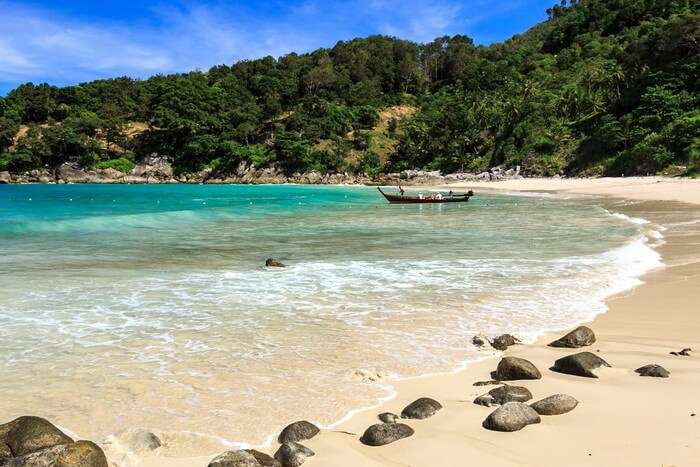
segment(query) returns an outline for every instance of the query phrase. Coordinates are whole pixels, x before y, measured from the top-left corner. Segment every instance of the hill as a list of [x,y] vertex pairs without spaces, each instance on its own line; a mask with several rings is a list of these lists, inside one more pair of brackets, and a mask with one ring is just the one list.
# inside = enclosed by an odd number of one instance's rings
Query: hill
[[154,153],[172,158],[175,173],[233,173],[242,163],[286,172],[363,173],[371,175],[400,170],[482,171],[492,167],[521,167],[524,174],[612,175],[657,173],[666,170],[690,174],[700,171],[700,0],[581,0],[561,3],[548,10],[548,20],[505,42],[483,48],[465,36],[442,37],[424,45],[381,35],[339,43],[332,48],[217,66],[206,72],[195,72],[136,80],[124,77],[65,87],[23,84],[0,100],[0,171],[20,172],[40,168],[54,169],[66,161],[86,167],[127,171]]

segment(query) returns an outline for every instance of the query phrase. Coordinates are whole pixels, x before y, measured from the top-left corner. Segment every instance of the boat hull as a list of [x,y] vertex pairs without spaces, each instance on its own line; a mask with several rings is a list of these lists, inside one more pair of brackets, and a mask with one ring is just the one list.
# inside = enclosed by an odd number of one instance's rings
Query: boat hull
[[394,195],[385,193],[378,187],[379,192],[392,204],[438,204],[451,203],[468,202],[472,195],[471,192],[465,195],[451,196],[446,196],[441,199],[433,199],[408,196]]

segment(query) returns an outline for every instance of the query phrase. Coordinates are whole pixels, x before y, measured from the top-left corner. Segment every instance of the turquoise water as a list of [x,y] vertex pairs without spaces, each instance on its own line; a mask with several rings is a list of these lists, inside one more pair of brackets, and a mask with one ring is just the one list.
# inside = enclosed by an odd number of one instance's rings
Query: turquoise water
[[[466,204],[423,206],[388,205],[372,187],[173,185],[0,185],[0,362],[5,376],[0,383],[2,419],[29,413],[50,417],[78,434],[96,439],[135,425],[200,438],[202,454],[215,442],[263,443],[284,423],[303,417],[330,425],[354,407],[370,404],[388,395],[392,378],[452,370],[476,354],[469,340],[476,333],[513,332],[530,339],[547,329],[565,328],[604,311],[603,299],[611,293],[637,284],[639,274],[658,264],[658,255],[645,243],[645,222],[610,213],[591,203],[540,196],[527,197],[478,195]],[[291,267],[274,271],[262,267],[267,257],[279,258]]]

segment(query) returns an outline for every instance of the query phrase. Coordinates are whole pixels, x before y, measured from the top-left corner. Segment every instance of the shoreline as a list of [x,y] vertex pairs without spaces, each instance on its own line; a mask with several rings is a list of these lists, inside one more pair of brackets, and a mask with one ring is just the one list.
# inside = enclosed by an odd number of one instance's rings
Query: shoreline
[[[515,355],[530,359],[533,355],[539,358],[544,354],[559,354],[563,350],[543,347],[548,343],[566,332],[562,331],[545,331],[531,344],[513,347],[502,353],[485,352],[482,359],[466,360],[455,370],[447,373],[430,374],[393,380],[388,385],[392,393],[372,406],[352,409],[338,421],[323,428],[322,434],[303,443],[316,452],[316,457],[310,459],[308,464],[345,466],[360,465],[376,466],[383,465],[458,465],[451,456],[461,455],[465,449],[473,461],[475,455],[483,462],[498,466],[555,465],[554,461],[540,459],[535,463],[504,459],[498,455],[499,447],[508,448],[509,439],[485,430],[477,423],[468,427],[467,439],[452,426],[453,420],[444,421],[445,412],[458,406],[460,410],[482,419],[493,410],[473,405],[472,398],[491,389],[471,386],[474,381],[491,379],[488,374],[501,355]],[[690,268],[700,273],[700,254],[695,254],[690,262],[684,258],[688,252],[676,252],[679,247],[677,239],[664,238],[664,243],[654,248],[662,254],[664,266],[646,272],[640,278],[642,283],[612,294],[605,299],[606,309],[587,322],[599,335],[599,342],[592,347],[604,346],[604,338],[609,334],[618,335],[619,328],[605,326],[607,322],[623,318],[620,314],[620,301],[631,300],[664,283],[680,268]],[[416,431],[416,436],[379,448],[370,448],[361,444],[357,439],[367,426],[377,423],[376,414],[387,411],[398,413],[403,407],[417,397],[434,397],[444,404],[445,409],[433,418],[421,421],[412,420],[408,422]],[[606,208],[612,208],[630,217],[639,217],[639,206],[649,203],[647,199],[624,198],[607,193],[579,193],[572,191],[563,195],[591,196]],[[194,458],[175,458],[153,457],[143,458],[143,465],[147,467],[166,466],[206,465],[213,456],[201,456]],[[555,189],[541,190],[542,181],[538,180],[537,189],[500,187],[498,182],[488,182],[493,191],[509,191],[517,193],[536,192],[552,193],[561,197],[561,192]],[[437,463],[433,457],[425,456],[424,450],[433,452],[434,446],[451,455]],[[516,438],[535,436],[540,426],[532,426],[514,434],[504,434]],[[551,421],[552,429],[559,421],[568,424],[567,417],[575,417],[574,413],[555,417],[545,417],[543,425]],[[680,210],[700,212],[700,200],[691,198],[689,203],[680,206]],[[674,209],[667,202],[657,203],[649,210],[663,212]],[[611,451],[607,462],[598,457],[593,465],[604,465],[617,459],[618,453]],[[688,346],[695,348],[699,346],[697,338],[693,341],[678,342],[678,349]],[[535,401],[550,394],[533,390]],[[547,380],[551,375],[547,369],[536,363]],[[548,386],[540,381],[528,382],[525,386]],[[471,445],[475,440],[490,447],[482,449]],[[271,455],[277,447],[273,437],[273,447],[263,446]],[[552,433],[548,432],[538,440],[545,444]],[[629,383],[640,385],[647,382],[633,379]],[[590,465],[590,459],[581,459],[581,465]],[[700,454],[700,445],[696,443],[691,446]],[[669,360],[668,355],[659,354],[658,359]],[[581,386],[591,385],[591,381],[580,381]],[[693,365],[692,357],[681,363]],[[455,387],[462,388],[459,396],[453,391]],[[639,366],[656,361],[640,361]],[[629,463],[624,465],[658,465]],[[567,378],[555,374],[554,379]],[[686,388],[686,397],[693,391]],[[689,300],[691,294],[681,294]],[[627,374],[634,368],[625,368]],[[493,437],[500,439],[494,444]],[[579,465],[576,461],[569,465]]]

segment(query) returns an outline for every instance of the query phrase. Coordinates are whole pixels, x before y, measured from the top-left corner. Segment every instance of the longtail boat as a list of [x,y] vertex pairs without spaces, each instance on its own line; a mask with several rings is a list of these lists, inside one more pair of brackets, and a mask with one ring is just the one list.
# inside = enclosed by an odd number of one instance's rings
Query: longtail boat
[[467,193],[453,194],[437,196],[437,194],[430,196],[412,196],[389,194],[385,193],[380,187],[377,187],[380,193],[392,204],[434,204],[460,202],[467,202],[474,194],[471,190]]

